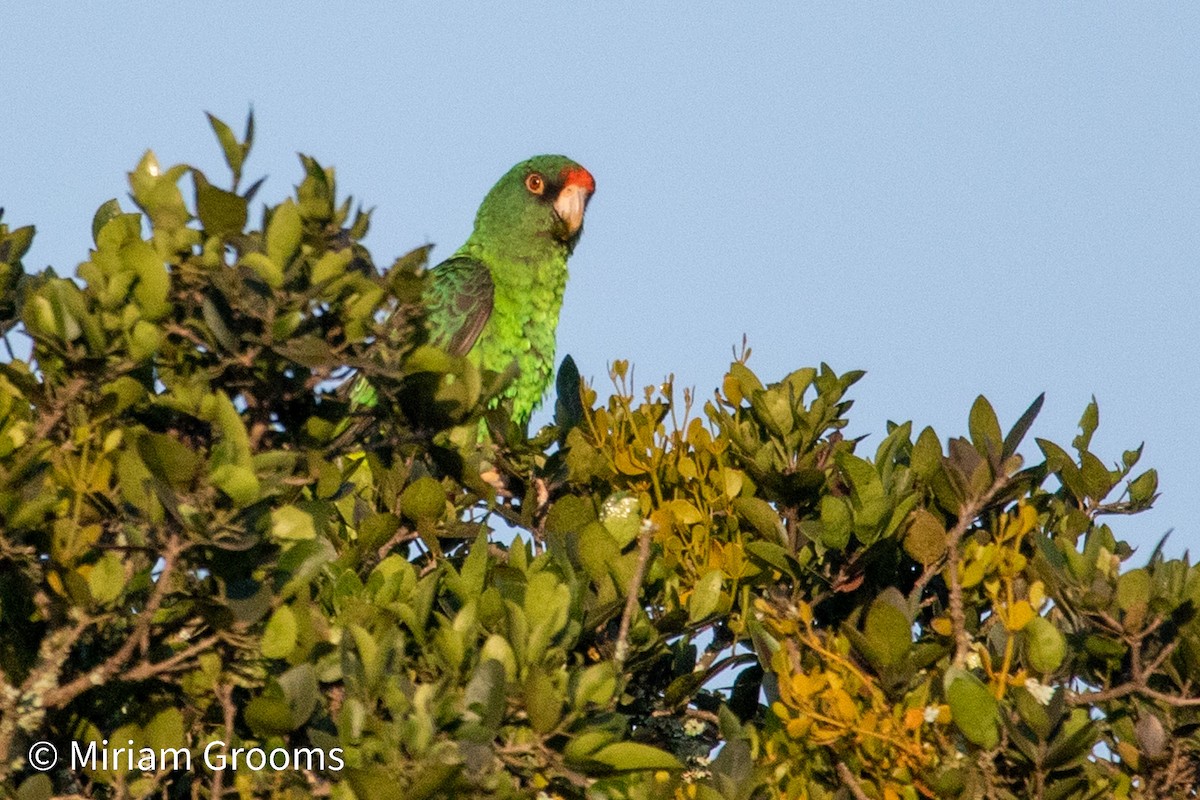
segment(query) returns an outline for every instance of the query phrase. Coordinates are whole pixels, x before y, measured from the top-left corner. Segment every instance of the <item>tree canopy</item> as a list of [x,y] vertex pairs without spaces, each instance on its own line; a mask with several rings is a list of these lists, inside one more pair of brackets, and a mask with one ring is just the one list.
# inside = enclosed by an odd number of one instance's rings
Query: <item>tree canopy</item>
[[[569,358],[559,372],[554,422],[530,434],[489,403],[510,376],[486,373],[425,343],[420,297],[428,248],[415,248],[381,271],[363,243],[371,215],[337,193],[334,171],[305,156],[296,192],[249,221],[260,183],[242,183],[254,119],[242,136],[209,117],[233,177],[224,189],[186,163],[163,168],[149,151],[129,174],[130,200],[105,202],[92,223],[94,246],[72,278],[24,269],[34,229],[0,225],[0,324],[6,336],[32,339],[32,356],[0,363],[0,783],[23,800],[75,797],[596,798],[1156,798],[1196,796],[1200,779],[1200,569],[1159,549],[1136,557],[1115,528],[1155,500],[1155,471],[1137,472],[1140,447],[1113,459],[1090,451],[1099,411],[1090,403],[1070,446],[1024,441],[1042,398],[1006,430],[982,396],[968,411],[965,437],[890,422],[878,441],[844,438],[857,373],[805,367],[771,382],[753,374],[745,348],[711,397],[662,385],[632,387],[625,362],[611,364],[612,391],[584,383]],[[191,761],[69,765],[70,742],[186,751]],[[287,767],[205,762],[211,744],[288,755]],[[353,374],[366,375],[381,397],[376,408],[354,408],[340,386]],[[41,740],[58,746],[59,764],[41,772],[32,747]]]

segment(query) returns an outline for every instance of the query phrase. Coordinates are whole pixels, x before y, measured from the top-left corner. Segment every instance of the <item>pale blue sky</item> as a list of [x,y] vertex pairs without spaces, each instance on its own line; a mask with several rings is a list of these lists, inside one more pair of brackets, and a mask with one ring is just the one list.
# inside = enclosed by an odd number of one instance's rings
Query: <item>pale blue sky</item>
[[1145,439],[1144,465],[1160,469],[1163,496],[1154,512],[1114,522],[1119,533],[1144,549],[1173,527],[1172,554],[1196,547],[1200,487],[1194,455],[1200,444],[1200,272],[1200,7],[1190,4],[922,4],[920,9],[845,4],[748,10],[749,4],[656,11],[647,4],[390,4],[90,2],[7,6],[0,58],[0,201],[10,225],[36,223],[40,232],[26,263],[70,273],[87,252],[92,212],[106,198],[126,195],[124,175],[148,146],[166,163],[190,161],[221,182],[226,177],[202,112],[210,110],[239,129],[252,102],[260,129],[247,177],[270,176],[259,197],[277,201],[300,177],[296,150],[337,167],[340,187],[377,209],[368,243],[380,264],[427,240],[445,257],[465,238],[482,194],[509,165],[535,152],[564,152],[590,168],[599,184],[572,267],[558,345],[604,388],[607,361],[630,358],[642,383],[669,373],[708,397],[745,332],[753,348],[752,367],[766,380],[823,360],[840,370],[864,369],[850,432],[878,439],[888,418],[934,425],[942,437],[965,433],[967,410],[978,392],[990,397],[1007,427],[1041,390],[1048,402],[1033,433],[1068,445],[1091,394],[1100,401],[1101,427],[1093,448],[1109,463]]

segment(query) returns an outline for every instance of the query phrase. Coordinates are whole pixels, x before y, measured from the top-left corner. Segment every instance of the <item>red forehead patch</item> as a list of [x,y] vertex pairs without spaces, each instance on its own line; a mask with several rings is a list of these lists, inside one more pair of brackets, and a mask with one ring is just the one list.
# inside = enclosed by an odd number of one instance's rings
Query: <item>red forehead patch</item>
[[564,186],[575,185],[581,186],[590,194],[594,192],[595,188],[595,182],[593,176],[584,168],[580,166],[564,168],[561,174],[561,181]]

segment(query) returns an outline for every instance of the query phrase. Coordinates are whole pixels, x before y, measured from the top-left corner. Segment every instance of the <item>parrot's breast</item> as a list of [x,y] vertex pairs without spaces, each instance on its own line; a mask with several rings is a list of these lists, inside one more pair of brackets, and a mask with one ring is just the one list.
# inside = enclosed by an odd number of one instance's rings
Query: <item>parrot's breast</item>
[[512,401],[514,418],[524,424],[541,401],[553,375],[557,324],[567,281],[566,257],[541,264],[490,264],[495,287],[492,313],[471,354],[483,369],[502,373],[514,360],[519,373],[502,395]]

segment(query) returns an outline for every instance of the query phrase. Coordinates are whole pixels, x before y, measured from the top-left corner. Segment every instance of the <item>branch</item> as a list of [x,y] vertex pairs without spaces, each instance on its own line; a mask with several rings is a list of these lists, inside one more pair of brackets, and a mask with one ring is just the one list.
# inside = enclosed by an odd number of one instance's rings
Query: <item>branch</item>
[[1169,706],[1177,708],[1200,707],[1200,697],[1181,697],[1164,693],[1134,682],[1129,682],[1109,689],[1090,692],[1067,692],[1067,702],[1074,706],[1088,705],[1122,698],[1131,695],[1139,695],[1146,698],[1156,700]]
[[22,723],[28,724],[30,713],[41,713],[37,711],[21,714],[20,708],[32,695],[36,699],[37,686],[53,682],[69,656],[73,645],[94,620],[89,616],[80,614],[71,628],[60,627],[53,630],[43,639],[39,648],[36,666],[32,669],[20,687],[10,685],[5,677],[0,702],[0,739],[0,781],[7,780],[12,768],[11,751],[13,739]]
[[[234,730],[234,722],[236,715],[236,708],[232,700],[233,687],[228,684],[214,685],[214,690],[223,711],[224,733],[224,740],[228,743],[233,742]],[[224,777],[225,771],[223,767],[214,772],[210,795],[211,800],[220,800],[224,792]]]
[[957,523],[949,533],[946,556],[949,575],[949,615],[951,620],[955,642],[954,665],[960,667],[965,663],[970,647],[970,638],[966,630],[961,581],[958,562],[959,558],[958,548],[962,537],[995,496],[1008,485],[1009,477],[1001,472],[983,495],[960,506]]
[[715,727],[719,727],[720,723],[720,719],[717,714],[697,708],[690,707],[686,707],[678,712],[673,709],[656,709],[651,713],[651,717],[658,718],[674,716],[676,713],[680,713],[684,716],[690,718],[698,719],[711,724]]
[[178,670],[191,657],[206,650],[218,641],[220,637],[213,635],[199,641],[162,661],[156,662],[144,661],[125,673],[122,677],[123,681],[132,682],[145,680],[167,672]]
[[143,645],[147,640],[154,616],[164,600],[179,557],[185,548],[176,535],[172,535],[163,554],[164,565],[146,605],[138,616],[133,630],[120,648],[98,666],[78,676],[73,680],[46,693],[43,699],[43,705],[48,708],[61,708],[92,687],[104,683],[125,666],[139,645]]
[[68,407],[79,393],[89,384],[85,378],[77,377],[68,383],[63,389],[61,395],[54,398],[55,408],[49,413],[42,416],[36,429],[35,440],[45,440],[57,425],[64,415]]
[[872,800],[865,792],[857,779],[843,761],[837,763],[837,772],[842,781],[856,800]]
[[630,583],[620,624],[615,649],[614,657],[619,667],[623,665],[628,655],[628,636],[633,616],[638,606],[638,598],[642,584],[645,578],[651,550],[651,538],[654,530],[651,525],[645,525],[639,534],[638,541],[638,557],[633,578]]
[[914,598],[919,599],[923,594],[928,584],[941,570],[940,561],[935,561],[924,567],[922,573],[918,578],[909,594],[910,598]]
[[1143,669],[1145,673],[1151,674],[1157,671],[1161,666],[1173,653],[1178,645],[1180,640],[1176,639],[1165,646],[1159,654],[1148,664]]

